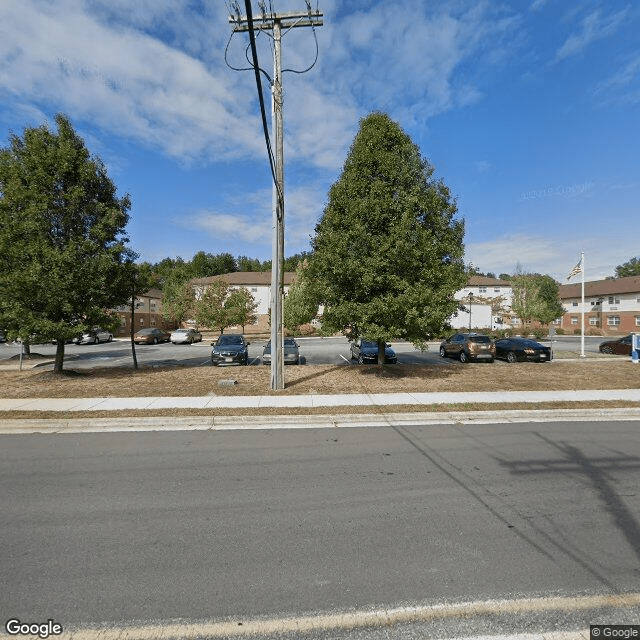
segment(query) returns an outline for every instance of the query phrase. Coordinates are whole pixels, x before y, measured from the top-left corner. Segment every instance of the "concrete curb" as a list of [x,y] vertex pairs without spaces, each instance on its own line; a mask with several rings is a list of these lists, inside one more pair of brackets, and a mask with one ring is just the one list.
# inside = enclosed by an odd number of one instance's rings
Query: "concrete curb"
[[429,413],[349,414],[293,416],[289,415],[259,416],[199,416],[177,417],[121,417],[86,419],[10,419],[0,420],[0,434],[40,433],[45,434],[80,433],[100,433],[130,431],[174,431],[209,430],[214,431],[235,430],[357,428],[386,427],[397,428],[418,426],[542,422],[640,421],[640,409],[622,409],[592,410],[569,409],[557,410],[526,410],[465,412],[461,411]]

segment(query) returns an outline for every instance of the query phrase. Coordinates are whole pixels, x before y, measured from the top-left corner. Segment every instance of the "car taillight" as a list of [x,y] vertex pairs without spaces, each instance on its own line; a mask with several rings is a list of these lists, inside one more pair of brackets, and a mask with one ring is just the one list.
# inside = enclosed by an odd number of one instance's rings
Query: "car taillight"
[[525,348],[524,351],[524,353],[531,355],[535,354],[537,352],[533,349],[529,348]]

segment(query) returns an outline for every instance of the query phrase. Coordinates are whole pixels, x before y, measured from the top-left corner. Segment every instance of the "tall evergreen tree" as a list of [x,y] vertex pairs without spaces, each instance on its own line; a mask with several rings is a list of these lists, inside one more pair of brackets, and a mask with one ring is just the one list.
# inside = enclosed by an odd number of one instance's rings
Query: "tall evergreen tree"
[[396,338],[405,339],[422,346],[428,335],[438,332],[459,305],[453,295],[466,281],[463,253],[464,223],[455,219],[458,208],[445,183],[433,178],[434,169],[402,129],[385,114],[373,113],[362,120],[340,178],[331,188],[328,202],[312,241],[313,254],[305,273],[316,290],[317,301],[324,302],[323,331],[343,331],[351,340],[362,337],[378,342],[379,362],[383,362],[385,341]]
[[54,371],[62,372],[65,341],[94,325],[112,328],[119,323],[118,316],[106,310],[126,303],[131,292],[120,285],[123,265],[127,254],[125,228],[128,221],[129,196],[117,198],[116,189],[100,159],[92,157],[66,117],[60,114],[55,117],[57,133],[45,126],[25,129],[23,136],[11,135],[9,147],[0,149],[0,325],[12,336],[27,340],[32,335],[57,341]]

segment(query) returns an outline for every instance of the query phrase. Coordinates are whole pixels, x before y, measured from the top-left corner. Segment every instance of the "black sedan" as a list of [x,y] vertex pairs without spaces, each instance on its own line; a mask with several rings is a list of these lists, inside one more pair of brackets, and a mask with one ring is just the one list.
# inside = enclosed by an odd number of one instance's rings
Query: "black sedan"
[[211,360],[213,365],[233,364],[248,365],[248,343],[242,335],[238,334],[224,334],[219,336],[215,343],[212,343],[212,347]]
[[495,341],[496,351],[496,358],[503,359],[510,363],[521,361],[528,361],[543,362],[551,360],[551,349],[541,344],[534,340],[523,338],[504,338]]
[[[351,359],[356,359],[359,364],[371,363],[376,364],[378,359],[378,343],[371,341],[359,339],[350,345]],[[385,345],[385,364],[397,364],[397,359],[396,353],[389,344]]]
[[603,342],[599,345],[599,351],[602,353],[624,355],[630,355],[632,350],[632,334],[630,334],[620,339]]

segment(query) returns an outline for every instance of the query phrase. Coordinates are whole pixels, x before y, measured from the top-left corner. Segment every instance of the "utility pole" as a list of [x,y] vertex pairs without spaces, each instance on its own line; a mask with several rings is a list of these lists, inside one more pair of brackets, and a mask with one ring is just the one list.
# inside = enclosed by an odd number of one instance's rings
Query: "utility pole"
[[[275,167],[275,183],[273,189],[272,226],[272,268],[270,304],[271,312],[271,378],[270,389],[275,390],[284,389],[283,322],[284,274],[283,270],[284,256],[284,164],[283,141],[283,106],[281,44],[282,32],[286,32],[296,27],[311,27],[322,26],[322,12],[312,11],[308,2],[308,12],[294,13],[268,13],[263,11],[252,19],[254,31],[271,31],[274,45],[273,52],[274,72],[272,82],[272,124],[274,133]],[[234,24],[234,32],[248,32],[250,28],[247,16],[229,16],[229,22]]]

